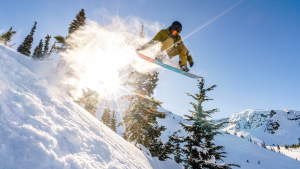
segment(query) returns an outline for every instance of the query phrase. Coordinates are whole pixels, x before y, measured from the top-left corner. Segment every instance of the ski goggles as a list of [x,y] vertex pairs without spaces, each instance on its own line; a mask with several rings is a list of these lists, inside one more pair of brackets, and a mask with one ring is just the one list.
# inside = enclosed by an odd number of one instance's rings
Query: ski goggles
[[172,35],[177,36],[175,35],[179,35],[180,32],[176,30],[173,30]]

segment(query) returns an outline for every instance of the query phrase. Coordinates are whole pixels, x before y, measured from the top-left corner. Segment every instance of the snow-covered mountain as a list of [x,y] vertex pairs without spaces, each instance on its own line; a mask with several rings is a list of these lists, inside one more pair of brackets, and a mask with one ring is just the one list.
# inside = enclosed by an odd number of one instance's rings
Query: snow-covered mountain
[[298,144],[299,142],[298,138],[300,138],[300,111],[288,110],[264,110],[250,109],[237,113],[236,113],[229,118],[229,122],[228,126],[223,129],[223,131],[227,131],[232,134],[236,131],[238,136],[242,134],[245,138],[250,138],[259,142],[263,141],[268,145],[273,145]]
[[[93,168],[104,168],[108,169],[127,168],[165,169],[167,168],[178,169],[182,167],[171,160],[160,162],[156,157],[152,158],[129,143],[108,128],[81,107],[76,104],[67,96],[60,96],[52,91],[46,79],[39,76],[35,73],[36,67],[44,67],[42,65],[52,64],[48,61],[38,62],[31,60],[27,57],[0,46],[0,168],[6,169],[11,168],[51,168],[60,169]],[[46,69],[40,69],[41,72]]]

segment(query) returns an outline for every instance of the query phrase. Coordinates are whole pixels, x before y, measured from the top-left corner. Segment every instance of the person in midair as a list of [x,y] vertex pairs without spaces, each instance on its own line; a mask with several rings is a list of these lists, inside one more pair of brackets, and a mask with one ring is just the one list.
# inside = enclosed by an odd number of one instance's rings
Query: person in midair
[[[136,50],[139,51],[144,50],[147,48],[157,43],[157,42],[161,42],[162,44],[161,48],[161,52],[166,51],[170,59],[178,55],[180,59],[179,64],[181,70],[188,72],[189,70],[187,66],[188,61],[191,68],[194,64],[191,54],[183,43],[181,36],[179,35],[182,30],[182,25],[179,21],[174,21],[171,26],[170,26],[166,29],[164,29],[160,30],[152,40],[144,45],[139,49]],[[155,59],[160,61],[162,60],[160,55],[158,55]]]

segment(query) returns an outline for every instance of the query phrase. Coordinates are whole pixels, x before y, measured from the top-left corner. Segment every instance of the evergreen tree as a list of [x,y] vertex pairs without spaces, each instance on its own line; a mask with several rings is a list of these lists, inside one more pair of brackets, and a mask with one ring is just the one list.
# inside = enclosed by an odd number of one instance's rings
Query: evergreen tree
[[122,136],[124,140],[125,139],[127,142],[129,139],[128,135],[130,134],[129,130],[127,133],[126,128],[126,123],[128,128],[129,127],[129,123],[130,124],[132,120],[131,119],[130,113],[131,115],[130,111],[129,113],[130,110],[127,106],[126,109],[124,113],[123,121],[118,124],[118,126],[123,126],[125,131]]
[[12,31],[13,27],[11,27],[6,33],[2,33],[0,37],[0,41],[3,41],[4,45],[10,47],[11,49],[14,44],[10,45],[11,44],[7,44],[11,41],[11,38],[18,32],[16,31]]
[[112,125],[110,125],[111,121],[111,114],[110,113],[111,111],[109,107],[109,103],[106,108],[106,110],[105,108],[101,119],[101,120],[103,123],[105,125],[109,127]]
[[72,33],[85,25],[86,25],[85,19],[86,21],[85,13],[84,9],[80,9],[82,10],[76,15],[76,19],[71,22],[70,27],[68,29],[69,34],[73,34]]
[[99,100],[99,96],[97,93],[85,99],[84,104],[85,104],[84,107],[86,111],[87,111],[95,117],[96,117],[96,112],[98,108],[99,101],[100,99]]
[[85,25],[86,25],[86,20],[85,13],[84,9],[80,9],[82,10],[76,15],[75,20],[72,21],[68,29],[68,33],[69,33],[67,37],[64,37],[60,35],[53,37],[55,38],[57,43],[61,44],[61,46],[54,46],[53,48],[58,51],[58,52],[62,50],[66,50],[66,48],[71,44],[68,44],[67,45],[66,40],[70,35],[71,34],[77,30],[81,28]]
[[212,141],[215,135],[222,134],[218,131],[225,123],[229,122],[224,122],[217,124],[212,123],[207,117],[211,117],[211,115],[219,109],[203,110],[202,103],[206,101],[213,100],[207,97],[206,92],[214,89],[217,85],[214,85],[204,90],[204,79],[202,78],[198,85],[199,89],[199,94],[192,95],[187,93],[187,95],[192,97],[198,103],[189,103],[193,106],[194,110],[190,111],[193,115],[185,115],[188,121],[192,121],[193,123],[192,125],[188,125],[181,122],[180,123],[186,132],[192,134],[190,135],[181,137],[175,136],[171,136],[172,141],[175,143],[185,143],[182,150],[185,155],[184,164],[186,169],[214,168],[224,168],[222,169],[232,168],[229,166],[239,166],[235,164],[217,164],[215,160],[222,160],[221,157],[227,157],[222,154],[226,154],[226,152],[223,152],[224,146],[216,146]]
[[33,40],[33,35],[35,31],[37,22],[35,22],[35,23],[31,30],[30,35],[27,36],[22,44],[18,47],[17,51],[22,54],[28,56],[30,56],[31,53],[31,49]]
[[53,52],[58,52],[56,50],[56,46],[54,45],[58,42],[56,40],[51,47],[51,48],[48,55],[49,55]]
[[56,40],[56,42],[54,44],[58,43],[62,45],[60,46],[53,46],[53,50],[54,49],[58,52],[66,50],[66,45],[67,47],[66,40],[67,36],[66,38],[60,35],[59,35],[54,37]]
[[176,143],[174,155],[174,161],[177,163],[181,163],[183,161],[182,156],[182,150],[179,143]]
[[135,142],[135,145],[139,144],[143,145],[150,150],[151,154],[156,154],[156,152],[153,152],[151,147],[159,145],[157,138],[161,135],[161,131],[166,129],[163,127],[157,126],[157,118],[165,118],[165,113],[157,110],[162,103],[158,101],[153,99],[152,95],[154,94],[154,90],[157,85],[158,77],[158,72],[155,72],[143,74],[137,71],[133,71],[128,75],[128,79],[125,83],[125,85],[129,85],[132,89],[131,91],[133,95],[124,96],[129,100],[129,107],[127,107],[125,115],[123,121],[125,132],[122,137],[131,142]]
[[146,135],[150,138],[146,140],[143,145],[148,148],[148,149],[151,153],[153,157],[158,157],[160,161],[164,161],[167,159],[171,159],[170,154],[173,154],[174,152],[174,145],[172,145],[170,141],[169,141],[165,143],[161,141],[160,137],[162,133],[161,132],[166,130],[167,129],[163,126],[158,126],[156,123],[155,125],[150,128],[152,129],[146,130],[147,134]]
[[141,30],[139,36],[142,38],[144,38],[145,33],[144,30],[144,25],[142,24]]
[[266,145],[264,141],[263,142],[261,145],[263,148],[266,148]]
[[43,50],[43,40],[41,39],[38,46],[36,47],[32,56],[33,59],[42,59],[43,55],[42,48]]
[[48,54],[49,46],[49,41],[50,43],[51,36],[47,34],[47,36],[45,38],[45,44],[44,48],[43,55],[47,55],[48,58],[49,56],[49,52]]
[[113,110],[112,115],[111,121],[111,125],[110,127],[116,134],[117,132],[117,122],[115,112],[115,110]]

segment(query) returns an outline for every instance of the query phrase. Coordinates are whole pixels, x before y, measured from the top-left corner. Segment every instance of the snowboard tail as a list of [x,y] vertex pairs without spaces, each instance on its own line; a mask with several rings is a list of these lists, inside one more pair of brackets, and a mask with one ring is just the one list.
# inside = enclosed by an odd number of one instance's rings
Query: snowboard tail
[[195,75],[191,73],[186,72],[171,66],[163,63],[157,60],[151,58],[142,54],[137,51],[136,50],[137,55],[141,58],[147,61],[155,64],[170,70],[183,75],[194,79],[198,79],[203,78],[203,77]]

